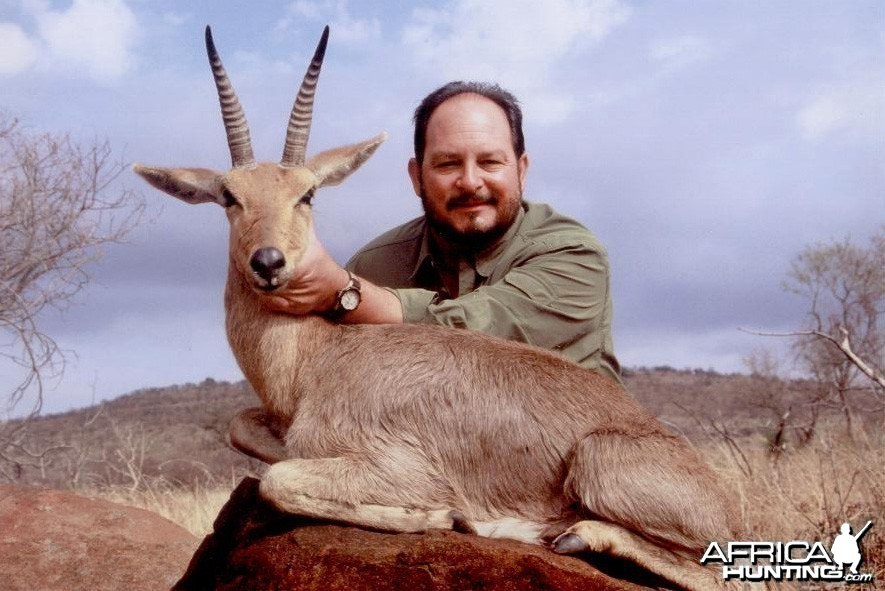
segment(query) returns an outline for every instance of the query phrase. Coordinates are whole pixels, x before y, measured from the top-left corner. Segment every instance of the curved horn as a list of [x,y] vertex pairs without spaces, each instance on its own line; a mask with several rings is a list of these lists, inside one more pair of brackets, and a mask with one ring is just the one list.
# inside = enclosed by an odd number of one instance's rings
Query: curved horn
[[230,82],[213,40],[210,27],[206,26],[205,41],[210,64],[218,93],[233,166],[238,167],[248,166],[255,163],[248,125],[242,108]]
[[291,113],[288,126],[286,140],[281,163],[283,167],[299,166],[304,163],[307,143],[311,126],[314,97],[318,80],[326,49],[330,28],[326,26],[316,49],[312,60],[306,72]]

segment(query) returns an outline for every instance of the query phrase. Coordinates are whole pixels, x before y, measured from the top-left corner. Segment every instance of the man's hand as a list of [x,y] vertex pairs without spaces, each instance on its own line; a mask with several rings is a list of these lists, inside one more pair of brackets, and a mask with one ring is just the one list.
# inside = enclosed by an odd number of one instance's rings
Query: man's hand
[[[349,278],[348,272],[336,263],[316,237],[312,224],[307,234],[307,248],[302,258],[294,269],[293,274],[285,286],[271,293],[259,294],[263,305],[269,310],[296,315],[327,312],[333,309],[336,303],[337,293],[347,285]],[[362,290],[362,299],[358,308],[338,319],[339,322],[352,323],[403,323],[403,318],[401,305],[396,295],[361,278]]]
[[293,274],[285,286],[270,293],[260,294],[262,304],[269,310],[297,315],[327,312],[335,306],[337,292],[347,284],[348,273],[333,260],[315,234],[312,223],[306,237],[308,241],[305,253],[294,269]]

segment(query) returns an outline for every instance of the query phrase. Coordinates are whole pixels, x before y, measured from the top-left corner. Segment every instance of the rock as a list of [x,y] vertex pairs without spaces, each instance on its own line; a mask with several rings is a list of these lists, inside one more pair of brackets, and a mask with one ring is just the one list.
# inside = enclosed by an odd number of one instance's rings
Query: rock
[[[512,591],[532,590],[633,591],[646,588],[607,576],[580,558],[557,555],[544,548],[507,540],[496,540],[446,531],[434,531],[424,534],[393,534],[331,524],[279,512],[258,497],[258,480],[247,478],[242,481],[216,519],[213,533],[206,537],[194,556],[184,576],[174,587],[174,591],[219,590],[260,590],[375,591],[382,590],[427,591],[457,590]],[[604,567],[639,579],[635,568],[609,562]]]
[[78,590],[100,591],[137,590],[166,590],[180,577],[199,540],[179,526],[152,512],[97,499],[92,499],[61,491],[4,485],[0,485],[0,589],[7,591]]

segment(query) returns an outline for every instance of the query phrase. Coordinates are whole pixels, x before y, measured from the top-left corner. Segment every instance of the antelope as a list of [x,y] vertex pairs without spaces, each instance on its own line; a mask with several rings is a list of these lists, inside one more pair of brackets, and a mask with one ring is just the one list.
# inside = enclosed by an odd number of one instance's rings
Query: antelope
[[342,325],[316,315],[294,316],[270,312],[257,295],[286,285],[314,237],[311,200],[316,189],[342,182],[375,152],[386,134],[305,158],[315,91],[329,36],[326,26],[292,108],[281,162],[255,163],[246,118],[207,27],[206,46],[220,101],[232,162],[227,173],[198,168],[166,168],[135,165],[133,169],[154,187],[190,204],[214,202],[224,207],[230,224],[229,265],[225,294],[227,337],[240,367],[264,406],[243,411],[230,423],[232,445],[270,465],[261,481],[260,495],[285,512],[394,532],[423,532],[434,528],[547,544],[557,553],[599,552],[626,559],[690,591],[724,587],[720,577],[697,563],[709,541],[737,539],[741,529],[731,500],[722,483],[684,440],[672,433],[617,384],[550,351],[462,329],[422,325]]

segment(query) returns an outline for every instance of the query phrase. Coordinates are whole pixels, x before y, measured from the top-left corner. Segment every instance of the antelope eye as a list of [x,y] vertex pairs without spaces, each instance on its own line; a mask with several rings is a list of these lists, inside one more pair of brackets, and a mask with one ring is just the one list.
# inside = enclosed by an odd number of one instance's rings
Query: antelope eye
[[221,196],[221,204],[226,208],[230,207],[239,203],[237,199],[234,196],[228,189],[224,189]]
[[310,206],[315,193],[315,189],[311,189],[303,195],[302,195],[297,204],[298,205],[304,204]]

